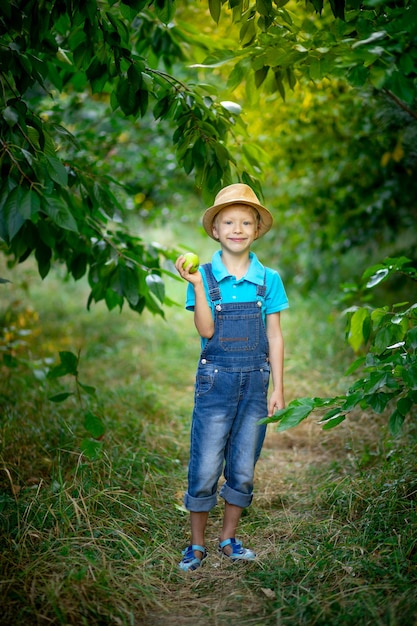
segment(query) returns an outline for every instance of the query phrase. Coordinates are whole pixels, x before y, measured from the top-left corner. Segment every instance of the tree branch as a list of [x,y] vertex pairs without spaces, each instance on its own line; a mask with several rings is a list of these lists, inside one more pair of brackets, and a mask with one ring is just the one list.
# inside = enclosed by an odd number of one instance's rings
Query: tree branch
[[383,93],[384,93],[396,103],[401,109],[407,113],[413,118],[417,120],[417,112],[416,112],[411,109],[399,98],[391,91],[387,89],[383,89]]

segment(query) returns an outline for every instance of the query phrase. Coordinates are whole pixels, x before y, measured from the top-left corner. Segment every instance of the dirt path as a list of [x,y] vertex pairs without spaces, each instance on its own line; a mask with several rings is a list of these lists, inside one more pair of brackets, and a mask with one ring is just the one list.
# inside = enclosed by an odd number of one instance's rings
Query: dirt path
[[350,437],[349,426],[343,426],[324,434],[318,425],[311,421],[283,433],[277,433],[271,426],[267,435],[261,459],[257,466],[255,507],[258,527],[255,536],[249,538],[250,544],[256,550],[258,558],[256,563],[232,564],[218,557],[216,553],[221,517],[221,509],[216,517],[210,518],[207,536],[214,539],[207,544],[209,555],[203,567],[183,578],[181,574],[179,582],[164,589],[159,611],[154,611],[147,616],[146,626],[187,626],[192,624],[199,626],[260,626],[263,622],[268,596],[272,590],[260,589],[258,593],[248,588],[239,572],[240,568],[267,568],[272,553],[274,559],[279,558],[280,547],[291,535],[291,528],[305,512],[302,495],[312,488],[305,478],[306,471],[313,465],[319,465],[346,454],[345,443]]

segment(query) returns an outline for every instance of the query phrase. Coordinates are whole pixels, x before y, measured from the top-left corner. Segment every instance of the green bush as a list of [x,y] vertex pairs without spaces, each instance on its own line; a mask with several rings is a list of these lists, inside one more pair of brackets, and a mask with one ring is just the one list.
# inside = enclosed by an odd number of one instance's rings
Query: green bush
[[[271,418],[266,418],[264,422],[278,422],[278,430],[285,430],[297,425],[314,411],[325,411],[320,420],[324,430],[332,428],[344,421],[349,413],[358,408],[365,410],[369,409],[378,414],[389,412],[389,427],[392,434],[398,434],[407,415],[414,416],[417,403],[417,302],[402,302],[382,307],[373,307],[368,303],[361,306],[352,306],[345,310],[347,317],[347,341],[355,352],[362,352],[345,373],[351,375],[361,368],[363,375],[350,386],[346,394],[330,398],[299,398],[292,401],[286,408],[279,411]],[[401,274],[413,281],[417,281],[417,270],[410,259],[403,257],[386,260],[379,265],[368,268],[362,276],[362,283],[358,286],[346,286],[347,297],[351,298],[353,294],[363,300],[368,299],[368,291],[395,274]]]

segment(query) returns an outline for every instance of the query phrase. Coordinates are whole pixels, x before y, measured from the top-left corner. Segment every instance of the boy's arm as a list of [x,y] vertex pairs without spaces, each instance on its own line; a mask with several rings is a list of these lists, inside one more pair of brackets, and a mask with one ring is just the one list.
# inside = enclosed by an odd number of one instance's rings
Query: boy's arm
[[200,275],[201,281],[194,284],[195,297],[194,314],[194,323],[201,337],[209,339],[214,335],[214,322],[211,309],[207,301],[206,294],[200,272],[197,273]]
[[185,260],[184,256],[181,255],[177,260],[175,264],[177,270],[182,277],[193,285],[195,294],[194,315],[194,322],[197,330],[201,337],[209,339],[214,335],[214,322],[211,309],[207,301],[204,285],[200,270],[191,274],[188,270],[191,264],[184,269],[183,264]]
[[276,410],[285,408],[283,374],[284,362],[284,342],[281,328],[280,317],[280,312],[266,315],[266,328],[269,345],[269,357],[272,377],[273,389],[268,402],[268,417],[272,416]]

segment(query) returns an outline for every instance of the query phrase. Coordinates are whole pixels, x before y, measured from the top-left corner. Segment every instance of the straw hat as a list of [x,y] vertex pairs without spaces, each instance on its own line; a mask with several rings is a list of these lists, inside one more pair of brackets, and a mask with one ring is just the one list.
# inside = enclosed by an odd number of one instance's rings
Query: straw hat
[[204,228],[208,235],[214,239],[212,228],[213,222],[217,214],[225,207],[235,204],[243,204],[255,208],[259,214],[260,218],[259,227],[258,238],[264,235],[271,227],[273,222],[273,218],[269,210],[262,206],[253,190],[246,184],[237,183],[225,187],[219,191],[215,198],[214,205],[206,210],[203,215],[202,222]]

